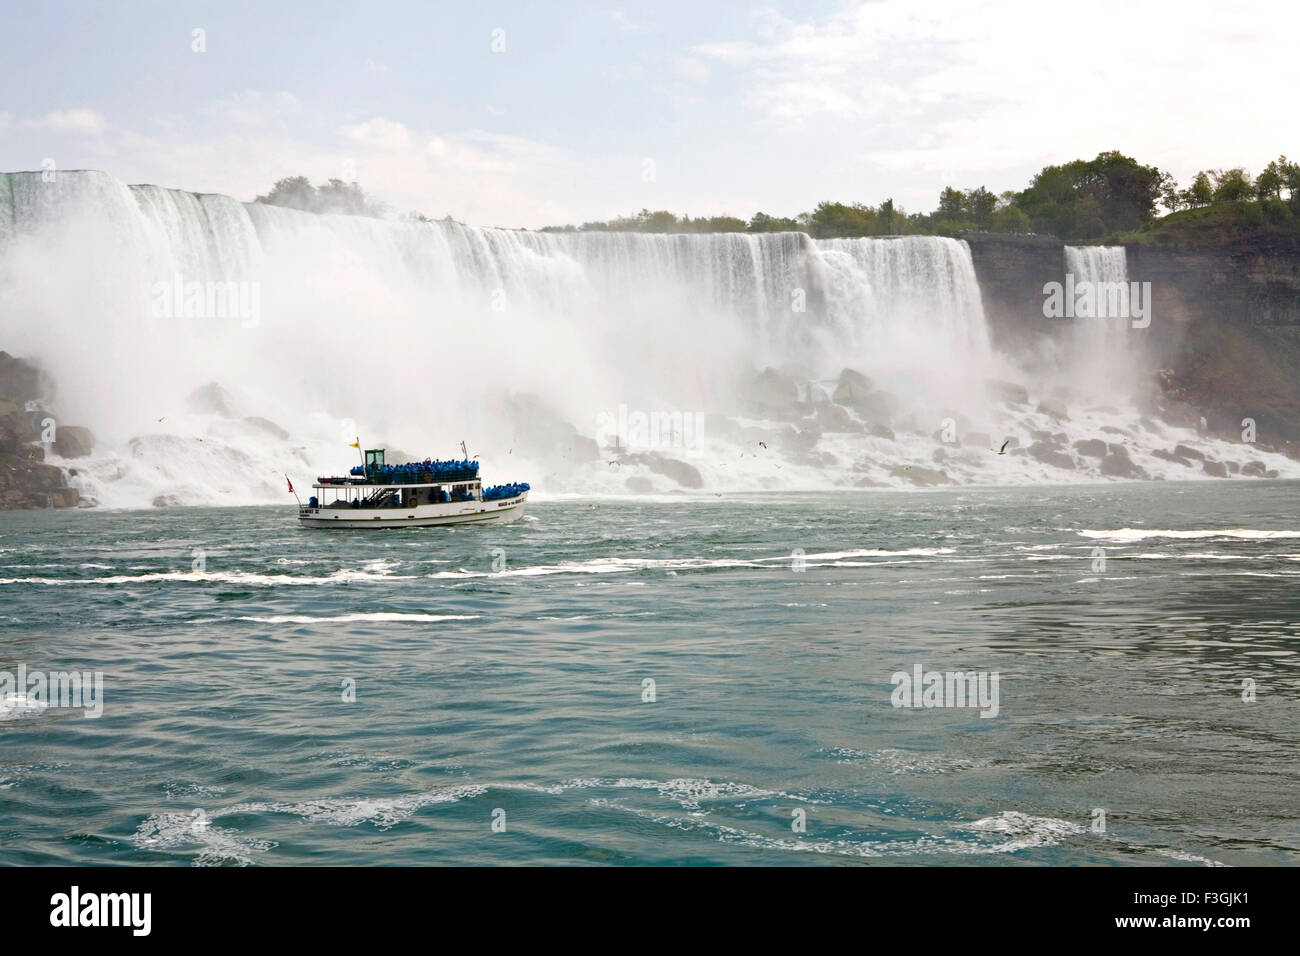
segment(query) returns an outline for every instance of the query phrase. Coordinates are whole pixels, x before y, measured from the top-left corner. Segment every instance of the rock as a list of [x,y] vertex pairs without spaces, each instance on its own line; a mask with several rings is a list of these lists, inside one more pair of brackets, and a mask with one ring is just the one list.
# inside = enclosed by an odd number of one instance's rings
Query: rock
[[917,465],[900,465],[892,468],[890,473],[892,477],[908,480],[917,485],[929,486],[953,483],[951,479],[941,470],[931,469]]
[[631,476],[626,479],[625,486],[634,493],[648,493],[653,491],[653,484],[648,478],[641,476]]
[[23,406],[27,401],[39,398],[46,389],[39,369],[30,362],[15,357],[4,351],[0,351],[0,400]]
[[1199,428],[1201,417],[1199,413],[1187,403],[1182,401],[1165,401],[1163,405],[1157,404],[1158,415],[1167,423],[1177,427],[1192,428]]
[[1241,468],[1240,464],[1234,461],[1228,461],[1226,464],[1230,474],[1236,474],[1240,473]]
[[669,478],[685,488],[698,489],[703,487],[703,479],[698,469],[688,463],[651,452],[624,456],[623,463],[643,464],[653,472]]
[[895,432],[887,426],[878,423],[872,425],[869,430],[871,435],[876,437],[883,438],[893,441],[896,440]]
[[1091,457],[1102,458],[1106,456],[1108,450],[1105,442],[1099,439],[1076,440],[1073,447],[1081,454]]
[[1072,470],[1076,467],[1072,458],[1067,454],[1059,450],[1054,445],[1040,441],[1029,446],[1028,451],[1029,455],[1042,462],[1059,468]]
[[849,411],[841,404],[825,404],[818,407],[816,414],[816,425],[823,432],[854,432],[859,433],[865,431],[862,423],[853,418]]
[[1102,426],[1101,431],[1105,433],[1131,436],[1132,433],[1124,429],[1113,426]]
[[1179,457],[1170,451],[1162,449],[1154,449],[1151,453],[1154,457],[1186,466],[1190,466],[1190,462],[1185,458]]
[[1221,462],[1206,460],[1203,463],[1203,470],[1208,474],[1214,477],[1224,478],[1228,477],[1226,466]]
[[187,398],[187,406],[191,411],[201,414],[211,414],[226,418],[233,417],[233,398],[224,388],[215,382],[211,382],[194,390]]
[[1129,456],[1127,449],[1121,445],[1111,445],[1109,454],[1101,461],[1100,470],[1103,475],[1122,478],[1144,478],[1148,477],[1145,471],[1133,462]]
[[1266,471],[1266,467],[1264,463],[1257,460],[1252,460],[1241,467],[1241,474],[1245,477],[1265,477]]
[[151,502],[152,506],[156,508],[175,507],[181,505],[181,499],[176,494],[161,494],[154,497]]
[[797,410],[799,395],[799,384],[793,377],[770,367],[765,369],[751,380],[747,389],[746,399],[748,404],[756,411],[765,415],[777,417],[787,417]]
[[1003,380],[989,379],[986,383],[987,392],[991,397],[1018,404],[1029,404],[1029,399],[1027,388],[1015,383]]
[[844,368],[840,375],[832,396],[832,400],[841,405],[855,407],[858,401],[863,399],[875,390],[875,386],[865,375],[850,368]]
[[53,449],[57,456],[67,459],[85,457],[92,453],[94,445],[93,435],[89,429],[81,426],[61,426],[56,427]]
[[607,460],[611,455],[602,452],[594,435],[602,437],[612,452],[618,436],[619,425],[616,411],[602,412],[593,423],[591,434],[581,433],[541,398],[531,393],[515,393],[500,400],[499,410],[504,419],[513,422],[517,441],[512,453],[554,467],[570,467],[575,464],[595,460]]
[[1069,417],[1064,408],[1055,402],[1045,401],[1039,403],[1036,409],[1038,413],[1047,415],[1058,421],[1068,421]]
[[1174,448],[1173,453],[1179,457],[1200,460],[1204,460],[1205,456],[1202,452],[1183,444],[1179,444]]
[[290,436],[289,432],[268,419],[258,416],[251,416],[244,419],[245,422],[258,428],[282,440],[287,440]]

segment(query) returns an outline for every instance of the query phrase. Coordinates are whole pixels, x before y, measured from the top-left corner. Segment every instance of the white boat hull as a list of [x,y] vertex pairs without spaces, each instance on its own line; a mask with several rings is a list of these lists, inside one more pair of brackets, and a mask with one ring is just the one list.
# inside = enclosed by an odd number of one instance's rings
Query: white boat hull
[[426,504],[409,507],[362,508],[302,507],[299,512],[299,522],[306,527],[350,529],[370,529],[470,524],[505,523],[522,517],[527,496],[527,492],[513,498],[490,501],[473,501]]

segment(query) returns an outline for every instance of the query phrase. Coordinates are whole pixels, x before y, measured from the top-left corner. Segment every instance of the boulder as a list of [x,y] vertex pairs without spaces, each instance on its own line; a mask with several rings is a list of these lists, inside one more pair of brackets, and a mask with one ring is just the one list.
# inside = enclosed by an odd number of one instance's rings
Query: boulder
[[1100,466],[1101,473],[1110,477],[1136,479],[1148,477],[1147,473],[1139,466],[1134,463],[1129,456],[1127,448],[1122,445],[1111,444],[1109,453],[1102,460]]
[[187,398],[187,406],[191,411],[201,414],[211,414],[226,418],[233,417],[233,398],[224,388],[215,382],[211,382],[194,390]]
[[685,488],[698,489],[703,487],[702,475],[694,466],[682,461],[651,452],[652,453],[640,453],[624,456],[622,462],[627,463],[642,464],[655,473],[671,479]]
[[870,426],[870,434],[875,437],[884,438],[892,441],[897,439],[894,431],[885,425],[877,423]]
[[986,382],[987,392],[993,398],[1017,404],[1029,404],[1029,396],[1026,387],[1004,380],[991,379]]
[[1205,473],[1215,477],[1224,478],[1228,477],[1227,469],[1224,463],[1208,460],[1203,461],[1203,469]]
[[1177,444],[1173,451],[1174,455],[1184,458],[1201,460],[1205,460],[1205,455],[1201,452],[1184,444]]
[[1086,439],[1075,442],[1073,447],[1081,454],[1089,457],[1104,458],[1108,451],[1107,444],[1103,441],[1099,439]]
[[1076,466],[1072,458],[1052,444],[1040,441],[1029,446],[1028,451],[1029,455],[1042,462],[1058,468],[1073,470]]
[[286,440],[290,437],[289,432],[270,420],[259,416],[249,416],[244,419],[245,422],[258,428],[263,431],[276,437],[282,440]]
[[94,445],[94,437],[89,429],[81,426],[57,426],[55,433],[55,440],[53,444],[53,449],[56,455],[65,459],[85,457],[92,453]]
[[1049,401],[1044,401],[1039,403],[1036,409],[1038,413],[1046,415],[1058,421],[1068,421],[1069,417],[1063,406],[1057,403]]
[[921,486],[932,486],[952,483],[951,479],[941,470],[931,469],[918,465],[899,465],[891,468],[891,476],[895,478],[904,479]]
[[832,400],[841,405],[855,407],[857,402],[863,399],[875,390],[874,384],[865,375],[850,368],[844,368],[840,375],[832,396]]

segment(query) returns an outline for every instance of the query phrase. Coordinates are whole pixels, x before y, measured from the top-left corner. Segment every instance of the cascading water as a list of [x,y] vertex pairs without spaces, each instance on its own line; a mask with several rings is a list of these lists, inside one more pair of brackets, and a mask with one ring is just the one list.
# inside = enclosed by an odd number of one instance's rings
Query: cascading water
[[[1091,314],[1076,315],[1069,347],[1069,362],[1076,381],[1076,388],[1097,400],[1122,401],[1130,399],[1135,382],[1138,340],[1133,329],[1128,299],[1127,251],[1121,246],[1066,246],[1064,250],[1066,275],[1071,277],[1074,290],[1082,290],[1085,283],[1089,286]],[[1117,295],[1110,290],[1123,290]]]
[[[1035,427],[985,403],[985,378],[1002,368],[991,348],[969,247],[960,240],[932,237],[814,241],[802,234],[651,235],[620,233],[542,233],[310,213],[151,186],[126,186],[105,173],[61,171],[51,183],[35,172],[0,175],[0,348],[39,360],[58,387],[54,405],[66,422],[89,425],[99,439],[94,456],[74,462],[83,493],[105,505],[282,503],[286,470],[297,482],[350,465],[354,438],[415,454],[451,456],[465,438],[491,481],[530,480],[541,493],[688,487],[744,489],[904,483],[938,460],[931,433],[950,417],[976,432]],[[707,423],[702,440],[613,466],[598,423],[641,411]],[[954,480],[1051,480],[1052,474],[969,450],[940,462]],[[1108,276],[1124,262],[1122,250],[1066,250],[1081,274]],[[849,389],[851,414],[825,402],[846,366],[871,377]],[[219,287],[240,310],[213,310],[212,287]]]
[[[945,366],[951,353],[986,355],[987,336],[968,248],[951,239],[847,240],[816,243],[803,234],[663,235],[531,232],[476,228],[452,222],[400,222],[310,213],[151,186],[126,186],[104,173],[60,173],[53,183],[36,174],[8,174],[0,191],[0,279],[6,291],[5,348],[39,357],[60,384],[59,406],[71,420],[86,421],[119,456],[100,468],[88,492],[106,502],[197,501],[277,500],[278,426],[289,432],[294,464],[328,470],[341,456],[340,439],[353,429],[422,454],[451,448],[470,435],[500,457],[512,453],[519,426],[499,404],[505,391],[534,393],[586,437],[600,412],[624,406],[706,413],[734,410],[738,378],[769,365],[824,379],[850,364],[863,370]],[[192,283],[255,286],[258,316],[219,316],[184,310]],[[197,408],[183,397],[212,381],[230,394]],[[259,473],[250,490],[239,485],[249,469]]]

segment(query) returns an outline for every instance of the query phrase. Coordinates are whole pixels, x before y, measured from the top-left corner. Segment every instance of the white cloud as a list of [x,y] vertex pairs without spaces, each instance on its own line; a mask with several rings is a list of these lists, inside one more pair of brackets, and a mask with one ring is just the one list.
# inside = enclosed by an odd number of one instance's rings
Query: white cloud
[[409,148],[411,141],[411,134],[403,124],[380,118],[375,118],[355,125],[341,127],[339,131],[341,135],[362,145],[385,150],[401,150]]
[[79,108],[50,112],[41,117],[29,120],[27,126],[57,132],[86,133],[99,133],[105,130],[107,125],[103,117],[94,110]]
[[745,85],[744,103],[764,125],[814,138],[824,135],[883,170],[997,170],[1088,156],[1112,147],[1185,176],[1201,166],[1263,163],[1285,147],[1281,131],[1294,87],[1292,46],[1300,18],[1295,5],[1279,6],[1266,16],[1251,6],[1186,5],[1176,10],[1118,0],[1099,0],[1057,18],[1046,17],[1040,4],[1019,0],[985,3],[945,0],[916,4],[902,0],[849,3],[824,21],[802,22],[765,12],[757,22],[758,41],[701,44],[694,54],[737,71]]

